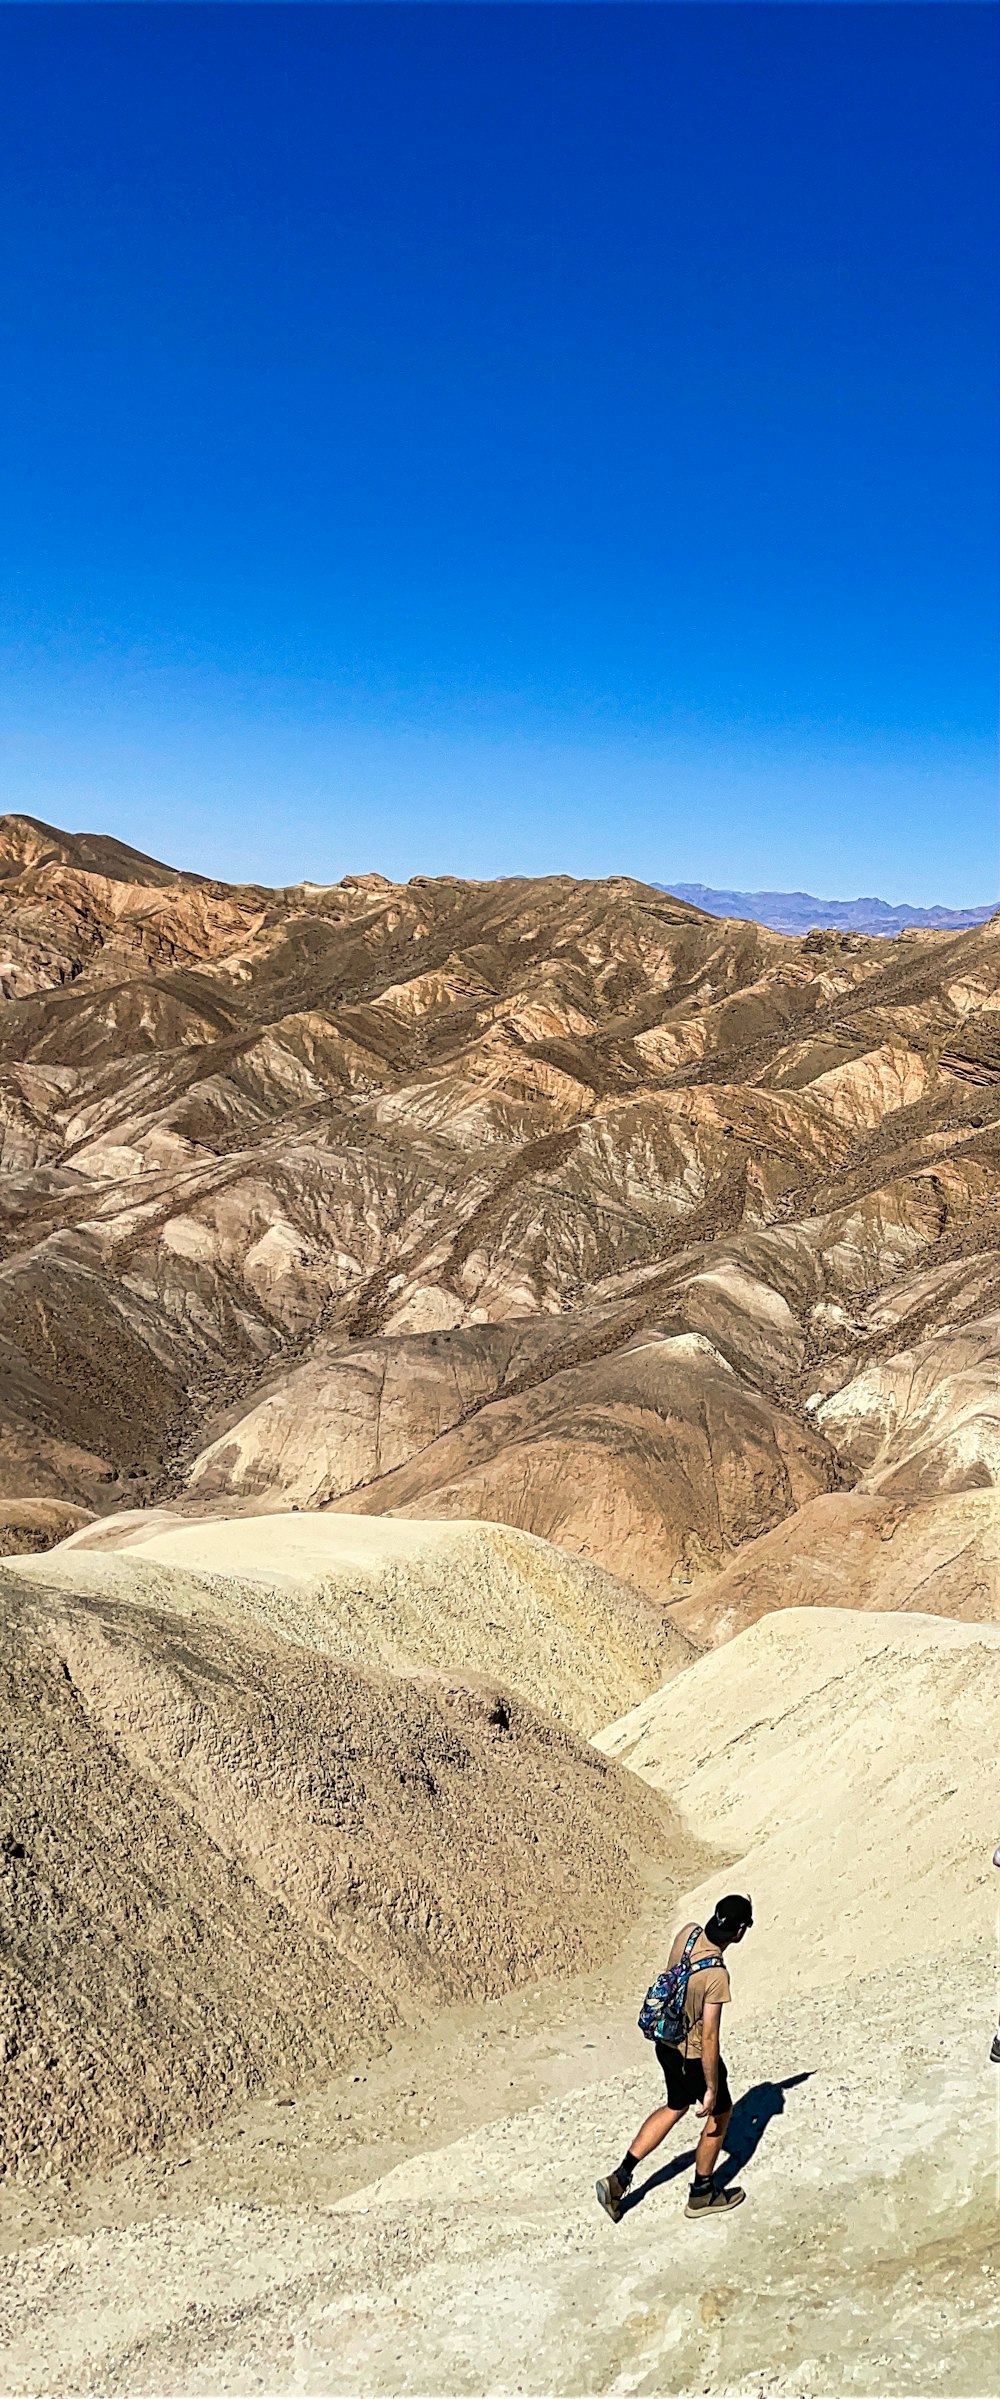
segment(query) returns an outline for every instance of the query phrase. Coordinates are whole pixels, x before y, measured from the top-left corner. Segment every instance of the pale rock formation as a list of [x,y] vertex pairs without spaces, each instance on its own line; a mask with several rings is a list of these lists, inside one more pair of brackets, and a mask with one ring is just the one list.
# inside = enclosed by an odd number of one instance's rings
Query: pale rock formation
[[532,1537],[503,1526],[304,1514],[180,1523],[165,1511],[137,1512],[89,1523],[39,1561],[18,1559],[23,1581],[125,1604],[134,1599],[185,1621],[230,1624],[238,1634],[264,1625],[282,1639],[363,1666],[492,1677],[576,1731],[587,1734],[691,1660],[693,1645],[628,1585]]

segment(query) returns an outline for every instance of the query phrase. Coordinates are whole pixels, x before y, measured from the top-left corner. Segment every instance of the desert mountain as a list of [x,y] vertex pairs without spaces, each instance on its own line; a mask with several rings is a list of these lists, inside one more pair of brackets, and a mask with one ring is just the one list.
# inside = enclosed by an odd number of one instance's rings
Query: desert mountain
[[[952,2389],[989,2387],[993,2128],[982,2090],[992,1988],[988,1931],[997,1644],[1000,1445],[1000,922],[879,937],[720,920],[640,883],[356,878],[272,893],[200,880],[93,837],[8,818],[0,828],[0,1745],[0,2035],[5,2063],[0,2242],[23,2249],[5,2280],[0,2336],[12,2391],[496,2390],[756,2390],[765,2357],[774,2399],[839,2388],[924,2399],[948,2311]],[[718,2234],[712,2268],[678,2241],[674,2159],[613,2235],[591,2192],[653,2097],[633,2023],[666,1928],[742,1882],[758,1911],[726,2043],[740,2096],[726,2172],[752,2162],[760,2208]]]
[[[300,1509],[498,1522],[545,1539],[672,1605],[694,1600],[761,1542],[805,1543],[790,1595],[809,1596],[811,1527],[850,1521],[859,1590],[879,1602],[887,1512],[920,1508],[942,1556],[957,1516],[989,1525],[996,1478],[997,1201],[1000,1188],[1000,919],[957,932],[911,931],[891,941],[831,931],[791,939],[752,922],[723,922],[629,879],[390,883],[375,873],[275,892],[207,883],[105,842],[8,817],[0,826],[0,1126],[0,1483],[7,1553],[60,1539],[91,1517],[157,1503],[183,1519]],[[996,1605],[977,1570],[941,1604],[976,1614]]]
[[994,910],[990,907],[951,909],[939,906],[916,908],[904,903],[892,905],[875,896],[845,901],[828,901],[806,892],[745,892],[718,889],[698,884],[680,884],[662,888],[715,916],[751,919],[780,932],[803,934],[813,928],[829,928],[890,936],[911,928],[957,929],[987,921]]
[[52,868],[82,872],[132,886],[206,886],[206,878],[174,868],[112,837],[102,834],[66,833],[38,819],[21,815],[3,818],[3,839],[0,874],[17,879],[26,895],[33,887],[40,895],[52,888],[47,871]]

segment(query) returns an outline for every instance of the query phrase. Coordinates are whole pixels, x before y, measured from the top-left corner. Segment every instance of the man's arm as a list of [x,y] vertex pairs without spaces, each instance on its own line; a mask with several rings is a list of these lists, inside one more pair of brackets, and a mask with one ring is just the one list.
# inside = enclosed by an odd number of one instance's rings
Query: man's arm
[[707,2118],[715,2113],[718,2088],[720,2044],[720,2028],[723,2002],[719,2000],[706,2000],[702,2016],[702,2064],[705,2076],[706,2088],[704,2102],[695,2111],[699,2118]]

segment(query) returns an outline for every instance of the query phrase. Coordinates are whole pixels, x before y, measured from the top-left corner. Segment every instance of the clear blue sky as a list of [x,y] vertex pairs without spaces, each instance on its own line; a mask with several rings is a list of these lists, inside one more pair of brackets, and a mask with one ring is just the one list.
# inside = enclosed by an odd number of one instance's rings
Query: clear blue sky
[[996,896],[996,14],[989,6],[11,6],[0,10],[0,108],[3,804],[121,836],[208,871],[283,880],[375,865],[388,872],[630,871],[649,877],[970,904]]

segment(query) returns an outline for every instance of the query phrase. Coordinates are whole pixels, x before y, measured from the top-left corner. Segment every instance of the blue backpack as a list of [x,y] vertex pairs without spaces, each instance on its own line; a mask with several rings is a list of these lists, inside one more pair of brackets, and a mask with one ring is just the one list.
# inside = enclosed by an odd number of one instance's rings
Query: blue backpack
[[688,1938],[680,1960],[658,1976],[647,1992],[638,2020],[639,2028],[646,2039],[678,2046],[686,2036],[685,2001],[690,1975],[705,1968],[722,1966],[722,1958],[714,1954],[692,1963],[691,1952],[702,1931],[701,1926],[695,1926]]

